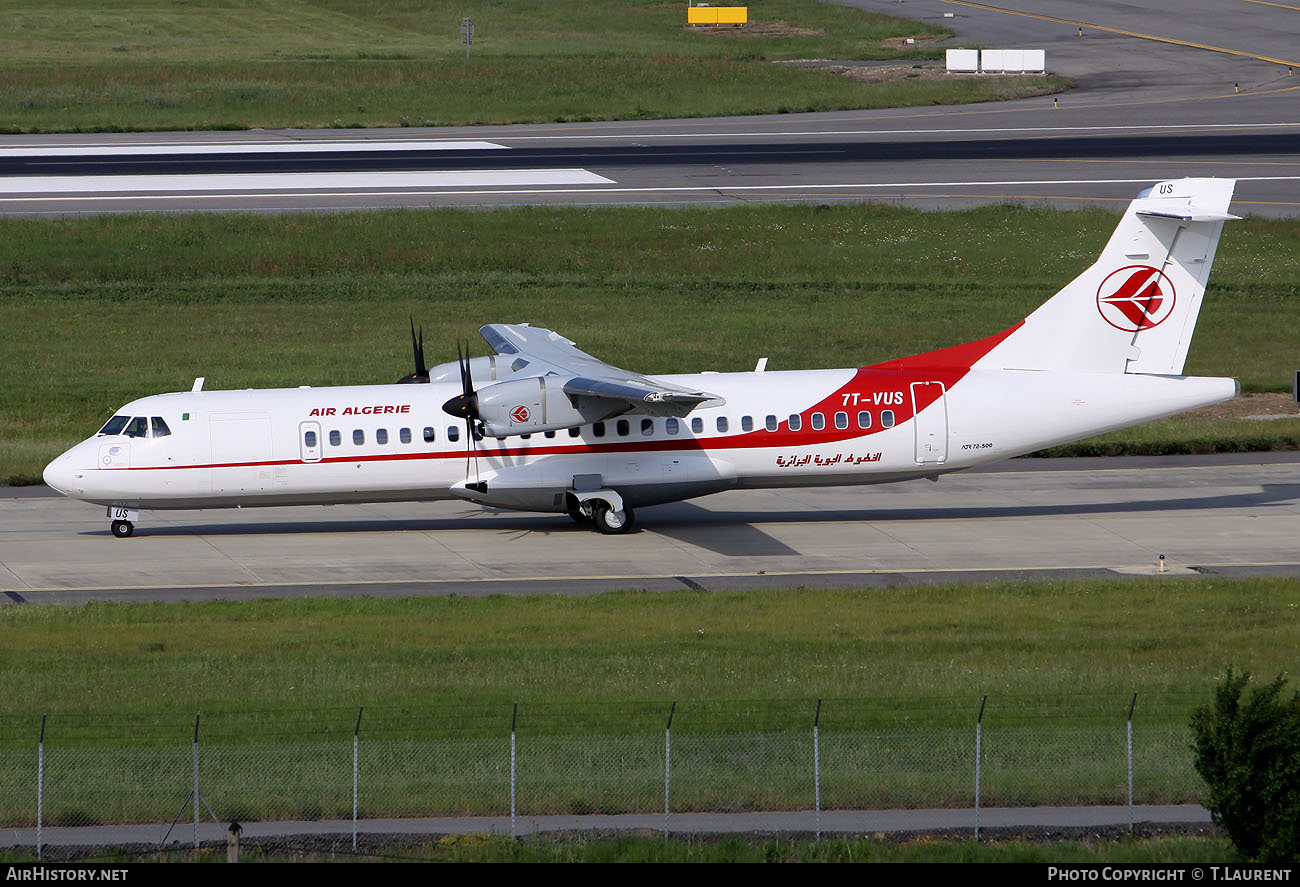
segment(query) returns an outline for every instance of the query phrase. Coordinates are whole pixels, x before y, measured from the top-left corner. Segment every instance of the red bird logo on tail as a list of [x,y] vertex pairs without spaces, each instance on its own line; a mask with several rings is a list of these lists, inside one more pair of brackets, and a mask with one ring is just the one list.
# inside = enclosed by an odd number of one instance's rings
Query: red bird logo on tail
[[1154,267],[1137,265],[1122,268],[1108,275],[1099,287],[1097,301],[1099,313],[1108,324],[1124,332],[1136,332],[1157,326],[1171,315],[1176,301],[1174,287],[1167,276]]

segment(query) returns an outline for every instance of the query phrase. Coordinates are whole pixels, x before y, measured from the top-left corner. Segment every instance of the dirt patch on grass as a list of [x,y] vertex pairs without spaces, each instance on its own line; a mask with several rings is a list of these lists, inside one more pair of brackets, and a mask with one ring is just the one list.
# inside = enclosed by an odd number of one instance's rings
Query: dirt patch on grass
[[943,66],[919,64],[914,62],[903,62],[896,64],[860,66],[826,65],[827,70],[861,82],[892,82],[904,80],[949,81],[960,80],[980,80],[1021,78],[1025,75],[1010,75],[948,74]]
[[1179,418],[1204,419],[1238,419],[1255,416],[1298,416],[1297,403],[1289,393],[1255,393],[1241,395],[1230,401],[1180,414]]
[[739,38],[752,37],[820,36],[825,34],[825,30],[802,28],[790,25],[784,20],[778,21],[753,21],[737,25],[686,25],[687,29],[693,32],[720,37]]
[[902,49],[923,47],[947,38],[941,35],[914,34],[905,36],[885,38],[880,45],[892,49]]

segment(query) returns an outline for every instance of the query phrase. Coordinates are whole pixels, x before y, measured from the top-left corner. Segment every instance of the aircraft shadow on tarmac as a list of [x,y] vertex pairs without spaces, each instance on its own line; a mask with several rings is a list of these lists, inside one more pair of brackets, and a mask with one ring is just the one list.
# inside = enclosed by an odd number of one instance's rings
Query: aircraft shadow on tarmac
[[[650,532],[728,556],[796,556],[802,553],[760,530],[758,525],[788,523],[808,524],[845,522],[878,523],[943,520],[974,520],[1149,513],[1163,514],[1230,509],[1295,506],[1300,499],[1300,484],[1265,484],[1255,491],[1232,495],[1181,497],[1114,502],[918,508],[775,511],[714,510],[685,501],[638,511],[639,526],[634,532]],[[457,530],[497,531],[521,535],[527,533],[594,533],[588,525],[579,525],[562,515],[538,515],[485,509],[450,518],[393,520],[289,521],[230,524],[144,527],[141,536],[167,537],[194,536],[287,535],[328,533],[439,532]],[[109,536],[108,530],[94,530],[82,535]]]

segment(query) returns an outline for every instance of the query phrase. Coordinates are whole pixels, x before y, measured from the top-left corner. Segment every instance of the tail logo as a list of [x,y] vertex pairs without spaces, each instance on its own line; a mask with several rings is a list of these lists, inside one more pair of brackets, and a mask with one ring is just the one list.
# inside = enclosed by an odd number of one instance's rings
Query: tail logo
[[1098,311],[1107,323],[1123,332],[1136,332],[1157,326],[1169,317],[1175,307],[1175,290],[1169,278],[1158,269],[1149,266],[1135,265],[1119,269],[1106,277],[1099,288],[1097,296]]

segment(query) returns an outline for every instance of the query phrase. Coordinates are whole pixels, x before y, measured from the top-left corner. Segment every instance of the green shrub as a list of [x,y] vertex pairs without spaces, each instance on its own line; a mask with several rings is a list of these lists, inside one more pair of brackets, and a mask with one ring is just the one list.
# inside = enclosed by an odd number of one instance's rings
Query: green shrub
[[1289,700],[1281,699],[1286,682],[1282,674],[1266,686],[1255,689],[1244,703],[1241,696],[1251,677],[1249,673],[1234,674],[1231,668],[1216,691],[1214,705],[1198,708],[1193,715],[1195,767],[1210,789],[1208,808],[1239,850],[1250,859],[1262,862],[1293,862],[1300,857],[1300,693],[1293,693]]

